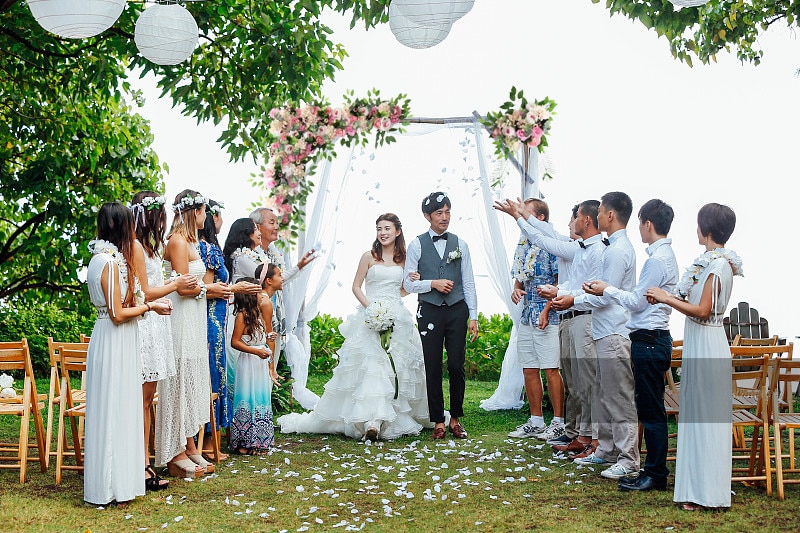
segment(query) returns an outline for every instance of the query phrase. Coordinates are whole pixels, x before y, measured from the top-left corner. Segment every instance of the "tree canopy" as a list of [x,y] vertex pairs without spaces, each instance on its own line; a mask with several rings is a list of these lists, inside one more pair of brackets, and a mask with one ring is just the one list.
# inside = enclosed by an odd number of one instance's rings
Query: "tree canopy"
[[[606,0],[606,6],[612,15],[621,14],[639,22],[668,39],[672,55],[691,66],[694,57],[705,63],[715,60],[720,51],[734,52],[741,61],[759,64],[764,52],[758,42],[758,37],[775,23],[782,22],[791,27],[796,27],[800,11],[800,0],[711,0],[706,4],[698,7],[677,9],[669,0]],[[592,0],[594,4],[602,0]]]
[[362,23],[369,27],[385,19],[388,0],[297,0],[290,2],[252,2],[248,0],[222,0],[186,3],[200,30],[200,44],[189,60],[177,66],[158,66],[139,56],[133,39],[135,22],[144,5],[130,2],[114,27],[95,37],[78,40],[62,39],[43,30],[33,18],[24,1],[0,0],[0,203],[0,298],[56,298],[65,305],[75,301],[70,295],[80,291],[78,273],[90,258],[85,244],[94,234],[95,214],[99,205],[108,200],[127,201],[137,189],[161,189],[164,168],[151,148],[152,138],[148,122],[135,112],[142,98],[131,86],[129,77],[152,75],[162,92],[184,114],[222,126],[219,142],[234,161],[250,156],[256,160],[269,145],[269,109],[318,97],[323,81],[335,77],[347,52],[330,38],[332,31],[319,20],[324,8],[352,14],[352,24]]

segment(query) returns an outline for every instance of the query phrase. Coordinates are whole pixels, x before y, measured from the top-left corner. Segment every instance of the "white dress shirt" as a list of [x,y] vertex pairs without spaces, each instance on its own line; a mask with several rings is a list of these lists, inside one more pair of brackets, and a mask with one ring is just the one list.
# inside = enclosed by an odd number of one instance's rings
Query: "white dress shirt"
[[266,251],[260,246],[256,247],[255,251],[262,257],[262,261],[265,265],[272,262],[278,266],[281,270],[284,285],[291,283],[299,273],[300,269],[295,264],[290,268],[286,268],[285,259],[273,241],[268,247],[268,251]]
[[672,308],[665,304],[650,305],[644,295],[650,287],[659,287],[670,293],[674,293],[679,277],[679,270],[676,258],[671,246],[672,239],[664,238],[656,241],[646,248],[649,257],[644,264],[637,284],[633,291],[625,291],[613,286],[606,287],[604,293],[630,311],[630,319],[626,326],[632,331],[643,329],[648,330],[659,329],[664,330],[669,329],[669,321]]
[[[465,241],[459,237],[458,247],[461,251],[461,280],[465,303],[468,307],[470,320],[477,320],[478,316],[476,291],[469,249]],[[431,291],[431,280],[425,280],[411,281],[409,277],[412,272],[417,272],[421,253],[421,245],[419,238],[415,238],[407,247],[403,286],[408,293],[425,293]],[[446,240],[440,239],[432,243],[442,259],[447,244]],[[431,237],[438,235],[430,228],[428,232]]]
[[[602,273],[599,279],[605,281],[609,284],[626,291],[633,291],[636,285],[636,258],[634,249],[628,238],[625,229],[620,229],[608,237],[610,244],[604,247],[604,251],[602,259]],[[626,325],[629,319],[628,311],[608,295],[599,296],[589,295],[581,290],[579,294],[575,294],[575,300],[573,306],[576,310],[593,310],[592,327],[592,337],[596,340],[615,334],[623,336],[627,338],[629,331]],[[591,277],[576,277],[573,284],[579,287],[582,283],[599,278]]]

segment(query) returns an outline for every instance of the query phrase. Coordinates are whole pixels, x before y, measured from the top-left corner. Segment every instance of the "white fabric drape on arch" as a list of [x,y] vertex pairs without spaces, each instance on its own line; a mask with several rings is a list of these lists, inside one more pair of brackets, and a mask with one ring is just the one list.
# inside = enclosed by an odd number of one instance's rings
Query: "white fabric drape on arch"
[[[317,305],[328,284],[332,272],[335,267],[333,261],[336,242],[336,229],[338,225],[340,195],[347,182],[351,166],[347,164],[342,179],[330,180],[331,166],[330,161],[322,160],[315,175],[320,179],[307,204],[305,229],[298,237],[298,253],[302,254],[309,248],[319,246],[326,252],[301,271],[284,293],[285,314],[287,335],[284,347],[284,353],[291,370],[293,380],[292,389],[293,395],[303,408],[312,410],[320,397],[307,388],[308,370],[311,355],[310,336],[307,321],[313,319],[318,313]],[[352,159],[355,148],[355,144],[349,151],[348,161]]]

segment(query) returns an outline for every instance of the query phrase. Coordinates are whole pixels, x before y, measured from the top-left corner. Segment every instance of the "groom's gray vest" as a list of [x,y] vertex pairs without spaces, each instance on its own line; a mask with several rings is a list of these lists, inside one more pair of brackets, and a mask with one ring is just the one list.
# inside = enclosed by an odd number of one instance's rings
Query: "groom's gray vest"
[[422,280],[448,279],[453,281],[453,288],[448,294],[444,294],[434,289],[425,293],[418,293],[419,300],[438,306],[446,303],[449,307],[464,299],[462,283],[461,264],[460,258],[448,263],[447,259],[450,253],[458,249],[459,238],[454,234],[449,232],[444,254],[441,259],[428,232],[427,232],[418,236],[421,246],[421,254],[418,266],[418,270]]

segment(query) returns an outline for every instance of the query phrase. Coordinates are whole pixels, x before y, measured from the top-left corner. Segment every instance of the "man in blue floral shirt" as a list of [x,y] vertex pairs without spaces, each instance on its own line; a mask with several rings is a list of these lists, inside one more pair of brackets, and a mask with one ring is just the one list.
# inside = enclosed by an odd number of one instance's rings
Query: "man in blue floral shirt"
[[[530,407],[530,419],[509,433],[510,437],[524,438],[535,437],[544,440],[558,438],[564,434],[564,388],[559,369],[560,352],[559,347],[558,325],[559,319],[549,300],[538,295],[537,287],[541,285],[557,285],[558,271],[557,257],[532,244],[523,233],[517,246],[511,273],[514,278],[514,289],[511,300],[516,304],[522,301],[523,307],[518,331],[517,348],[519,362],[523,368],[525,388]],[[533,216],[543,221],[549,221],[549,208],[543,200],[531,198],[524,202],[524,217]],[[542,411],[543,385],[540,372],[544,368],[549,393],[554,412],[554,416],[549,426],[545,425]]]

